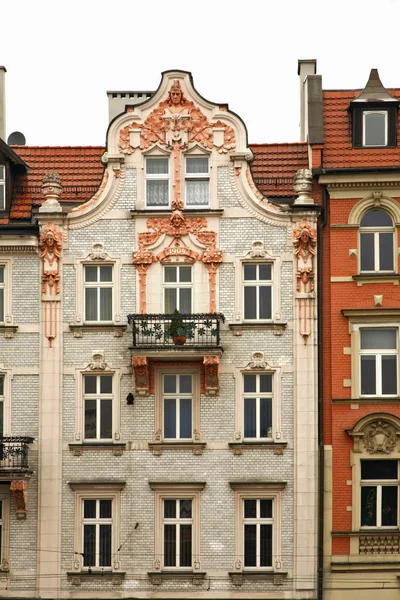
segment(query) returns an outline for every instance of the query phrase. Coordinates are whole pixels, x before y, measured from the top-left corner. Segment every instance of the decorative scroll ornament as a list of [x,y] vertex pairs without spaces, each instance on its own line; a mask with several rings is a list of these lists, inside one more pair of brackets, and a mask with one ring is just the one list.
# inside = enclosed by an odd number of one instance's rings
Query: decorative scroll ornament
[[27,511],[27,495],[28,485],[25,480],[18,480],[16,481],[11,481],[10,489],[13,494],[16,513],[17,519],[26,519]]
[[[315,274],[314,265],[314,260],[316,253],[316,229],[312,228],[308,220],[304,219],[299,223],[299,228],[294,230],[293,235],[294,254],[297,260],[296,269],[297,293],[308,294],[314,292],[314,278]],[[298,310],[300,326],[300,333],[303,337],[305,344],[312,330],[312,321],[313,299],[310,297],[298,297]]]
[[301,169],[296,172],[294,179],[294,191],[298,194],[298,198],[295,200],[294,204],[314,204],[314,200],[310,196],[313,190],[313,177],[312,172],[308,169]]
[[107,256],[107,255],[104,250],[104,244],[100,242],[96,242],[92,244],[92,250],[89,256],[92,260],[105,260]]
[[140,396],[144,396],[148,395],[149,391],[149,367],[147,357],[139,356],[132,356],[132,365],[134,373],[136,394]]
[[213,396],[219,393],[219,356],[205,356],[203,360],[205,371],[205,395],[209,396]]
[[252,353],[252,359],[245,368],[245,370],[265,370],[270,368],[270,367],[264,358],[264,353],[260,351],[256,351]]
[[395,448],[397,440],[396,432],[394,427],[385,421],[376,421],[367,427],[364,432],[363,441],[365,449],[371,454],[390,454]]
[[104,353],[102,352],[93,352],[92,356],[92,360],[90,364],[89,365],[89,369],[92,370],[105,370],[107,367],[106,363],[104,360]]
[[261,258],[265,258],[267,253],[264,246],[264,242],[262,241],[254,241],[253,243],[252,241],[251,249],[246,256],[246,258],[252,259]]
[[[42,289],[44,308],[44,317],[45,333],[51,348],[57,333],[57,318],[60,289],[59,285],[60,281],[59,264],[61,258],[62,240],[62,234],[52,223],[48,223],[40,235],[39,243],[42,268]],[[53,296],[54,300],[48,299]]]
[[[152,262],[167,262],[171,257],[184,256],[191,261],[199,261],[204,263],[209,273],[210,312],[216,312],[216,274],[222,259],[222,251],[216,247],[216,232],[205,230],[208,221],[203,217],[197,218],[186,218],[181,211],[175,210],[170,217],[150,218],[147,222],[147,228],[153,230],[138,234],[138,250],[133,253],[132,263],[136,265],[139,273],[140,295],[140,310],[142,314],[146,314],[146,291],[147,271]],[[153,254],[147,247],[155,244],[163,234],[173,238],[170,245],[157,255]],[[182,242],[181,238],[192,233],[199,243],[206,247],[202,253],[191,250]]]

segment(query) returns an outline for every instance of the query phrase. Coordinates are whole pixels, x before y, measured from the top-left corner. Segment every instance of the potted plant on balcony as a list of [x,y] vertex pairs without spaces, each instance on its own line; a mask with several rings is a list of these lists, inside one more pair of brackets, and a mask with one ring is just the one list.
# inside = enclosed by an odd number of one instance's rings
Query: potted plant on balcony
[[175,309],[169,328],[169,335],[173,340],[174,344],[180,346],[185,344],[187,337],[187,330],[186,326],[181,318],[179,310]]

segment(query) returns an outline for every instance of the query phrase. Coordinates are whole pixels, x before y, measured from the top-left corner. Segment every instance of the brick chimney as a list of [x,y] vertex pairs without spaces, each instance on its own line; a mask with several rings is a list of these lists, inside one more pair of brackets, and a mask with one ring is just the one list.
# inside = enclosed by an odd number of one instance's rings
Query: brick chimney
[[0,66],[0,138],[4,141],[6,141],[6,113],[5,92],[5,77],[6,69],[4,66]]

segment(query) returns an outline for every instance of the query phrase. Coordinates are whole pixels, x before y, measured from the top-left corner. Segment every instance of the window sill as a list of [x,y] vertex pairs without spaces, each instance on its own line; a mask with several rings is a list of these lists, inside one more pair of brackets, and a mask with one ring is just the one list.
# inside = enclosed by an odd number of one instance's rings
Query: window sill
[[286,578],[288,574],[287,572],[268,570],[241,570],[243,571],[228,572],[229,576],[235,586],[239,586],[243,585],[245,581],[249,579],[254,580],[258,580],[271,581],[275,585],[283,585]]
[[[168,213],[171,213],[171,207],[157,207],[151,208],[147,207],[143,209],[132,210],[131,213],[133,219],[138,215],[148,216],[146,215],[156,216],[154,215],[164,216]],[[223,215],[224,211],[223,209],[213,209],[209,207],[199,208],[194,208],[184,207],[185,214],[196,215],[200,215],[204,216],[206,214],[219,215]]]
[[282,455],[285,448],[287,448],[288,444],[287,442],[276,442],[272,440],[264,441],[258,440],[255,441],[229,442],[230,449],[234,455],[242,455],[244,451],[252,449],[272,449],[276,455]]
[[81,456],[84,451],[93,450],[111,450],[111,454],[115,456],[122,456],[123,452],[126,447],[126,443],[117,443],[109,442],[111,443],[99,442],[89,442],[87,443],[70,443],[69,448],[71,452],[74,456]]
[[127,328],[127,324],[116,324],[112,323],[108,324],[99,324],[69,324],[70,331],[74,332],[73,333],[74,337],[78,338],[82,337],[84,332],[113,332],[114,337],[121,337]]
[[187,449],[191,450],[193,455],[199,455],[203,454],[204,449],[206,446],[206,442],[194,442],[190,441],[188,442],[149,442],[149,447],[153,454],[153,455],[158,456],[162,455],[163,451],[167,450],[171,450],[175,451],[178,450]]
[[72,585],[81,586],[82,581],[90,579],[100,579],[112,582],[112,585],[122,585],[126,572],[122,572],[109,570],[103,570],[91,569],[91,571],[84,571],[66,572],[68,579]]
[[352,276],[352,279],[358,283],[356,284],[360,285],[371,283],[378,283],[392,282],[396,285],[398,285],[400,280],[400,274],[392,272],[393,273],[364,273]]
[[203,571],[184,570],[180,570],[176,570],[164,571],[154,571],[148,572],[148,575],[153,586],[154,585],[162,585],[163,580],[176,579],[191,579],[193,585],[200,585],[205,578],[207,573]]
[[12,325],[0,324],[0,332],[5,336],[3,337],[8,339],[14,337],[18,329],[18,325]]
[[282,335],[287,326],[287,322],[281,321],[266,321],[264,322],[260,321],[244,322],[237,323],[228,323],[229,328],[233,331],[233,334],[238,336],[242,335],[243,330],[252,330],[256,329],[261,330],[273,331],[274,335]]

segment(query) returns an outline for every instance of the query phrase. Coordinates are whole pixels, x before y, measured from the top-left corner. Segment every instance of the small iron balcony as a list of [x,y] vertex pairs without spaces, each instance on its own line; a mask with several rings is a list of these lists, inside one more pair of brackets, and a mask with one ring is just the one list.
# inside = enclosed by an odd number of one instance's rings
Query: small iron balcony
[[133,346],[152,349],[157,348],[164,349],[179,346],[201,348],[220,347],[220,324],[224,322],[224,315],[219,313],[199,314],[185,314],[175,313],[173,314],[132,314],[127,316],[128,322],[132,324],[133,338]]
[[27,470],[29,469],[28,456],[28,445],[34,441],[34,438],[30,437],[0,437],[0,473]]

